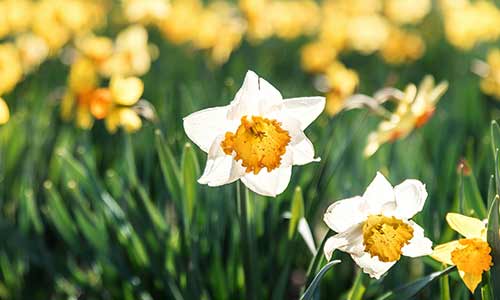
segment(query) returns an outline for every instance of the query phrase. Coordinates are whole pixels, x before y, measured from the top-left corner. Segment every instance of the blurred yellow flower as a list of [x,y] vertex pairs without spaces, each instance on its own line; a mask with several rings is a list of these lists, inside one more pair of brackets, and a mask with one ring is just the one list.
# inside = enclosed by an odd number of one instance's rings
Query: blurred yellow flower
[[202,5],[199,0],[174,0],[171,5],[170,11],[166,19],[159,24],[160,29],[167,38],[170,41],[175,44],[181,44],[192,40],[198,29],[198,18],[202,10]]
[[22,66],[20,58],[19,53],[14,45],[10,43],[0,44],[0,95],[10,92],[17,84],[21,80],[23,73]]
[[129,23],[140,23],[144,24],[153,23],[159,22],[165,19],[168,15],[170,11],[170,2],[167,0],[122,0],[123,12],[126,19]]
[[337,53],[334,47],[330,44],[326,42],[322,41],[318,41],[307,44],[301,50],[301,61],[302,67],[305,71],[313,73],[318,73],[324,71],[330,64],[335,58]]
[[413,33],[407,32],[396,27],[391,29],[390,34],[386,42],[380,51],[381,55],[385,61],[391,64],[401,64],[405,63],[412,62],[420,58],[423,54],[425,50],[425,45],[423,39],[418,35]]
[[112,55],[114,46],[113,42],[110,38],[106,37],[102,37],[91,34],[85,34],[87,35],[80,36],[75,39],[75,43],[76,47],[80,53],[91,60],[98,65],[102,63]]
[[461,234],[464,238],[436,246],[430,256],[436,260],[444,264],[457,266],[458,272],[463,281],[469,290],[473,293],[478,285],[481,281],[483,272],[487,272],[493,265],[491,253],[491,248],[488,243],[486,237],[487,231],[486,224],[478,219],[455,213],[448,213],[445,218],[451,228]]
[[482,91],[486,94],[495,97],[500,100],[500,49],[493,49],[489,51],[487,57],[485,74],[480,74],[484,76],[481,80],[480,86]]
[[460,1],[441,0],[441,6],[443,11],[444,17],[445,33],[450,43],[456,47],[463,49],[469,49],[478,43],[485,41],[492,41],[500,38],[500,11],[493,2],[481,0],[480,1],[470,2],[468,0]]
[[2,12],[3,18],[2,16],[3,21],[0,21],[0,37],[4,36],[7,34],[13,34],[22,32],[27,31],[31,23],[31,19],[33,10],[33,5],[31,1],[23,0],[5,0],[0,2],[0,11]]
[[75,117],[75,120],[78,127],[88,129],[93,126],[93,120],[90,109],[90,102],[89,95],[97,88],[99,79],[96,68],[91,60],[84,58],[79,58],[71,67],[68,82],[68,88],[62,100],[61,107],[61,116],[64,120],[68,121]]
[[107,130],[111,133],[115,133],[119,127],[121,127],[128,132],[134,132],[141,128],[142,122],[139,115],[130,107],[137,103],[142,95],[144,88],[143,82],[139,78],[135,77],[124,78],[120,77],[113,77],[110,82],[110,88],[109,86],[110,93],[113,103],[108,116],[106,118],[105,122]]
[[[139,76],[148,72],[150,67],[152,58],[151,57],[148,42],[148,34],[145,28],[139,25],[133,25],[120,32],[116,38],[114,46],[113,52],[100,66],[100,71],[104,76],[109,77],[116,75],[125,76]],[[106,53],[107,49],[107,42],[102,42],[101,40],[103,53]]]
[[382,48],[389,36],[389,24],[386,19],[379,15],[372,15],[357,16],[351,19],[347,28],[347,39],[349,47],[363,54],[370,54]]
[[199,28],[193,38],[193,45],[197,48],[210,50],[211,58],[215,64],[221,64],[226,62],[232,52],[241,42],[245,29],[245,24],[243,19],[237,16],[237,8],[223,1],[215,1],[208,6],[199,16]]
[[0,99],[0,125],[7,123],[10,117],[9,109],[5,101],[1,96]]
[[376,131],[371,133],[368,137],[368,142],[364,152],[365,156],[372,156],[379,148],[383,144],[403,138],[409,135],[413,129],[418,128],[426,124],[435,111],[435,106],[448,87],[448,83],[445,81],[435,86],[433,77],[429,75],[422,80],[418,89],[414,84],[409,84],[406,88],[404,92],[394,89],[387,89],[388,97],[392,97],[398,101],[396,111],[390,115],[389,119],[381,122]]
[[415,24],[421,21],[429,12],[432,6],[431,0],[386,0],[384,10],[385,15],[393,22],[400,24]]
[[15,45],[19,52],[20,58],[23,68],[25,74],[31,72],[34,68],[38,67],[41,63],[45,61],[49,53],[49,49],[44,39],[34,34],[30,33],[26,33],[17,36],[15,40]]
[[326,112],[330,115],[334,115],[342,110],[346,99],[353,94],[359,83],[359,79],[358,75],[354,70],[346,68],[341,62],[334,62],[326,70],[325,76],[329,91],[326,98]]

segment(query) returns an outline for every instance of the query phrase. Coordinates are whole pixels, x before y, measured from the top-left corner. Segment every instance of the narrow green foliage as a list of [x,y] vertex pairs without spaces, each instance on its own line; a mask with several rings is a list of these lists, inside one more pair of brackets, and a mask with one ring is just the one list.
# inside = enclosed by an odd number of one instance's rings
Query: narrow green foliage
[[297,187],[295,190],[292,200],[291,209],[291,217],[288,230],[288,238],[291,239],[294,237],[296,231],[299,224],[299,222],[303,217],[304,219],[304,202],[301,188]]
[[347,300],[362,300],[363,298],[364,293],[366,292],[367,286],[369,282],[369,278],[360,270],[358,270],[358,275],[357,273],[356,278],[353,285],[350,290],[347,297]]
[[321,280],[324,276],[328,270],[329,270],[335,265],[340,263],[342,261],[338,260],[334,260],[326,264],[316,275],[309,286],[301,297],[300,300],[306,300],[313,299],[313,298]]
[[195,203],[198,198],[198,192],[199,186],[197,180],[200,175],[200,169],[197,157],[192,146],[189,143],[184,146],[184,150],[182,156],[182,163],[181,167],[182,173],[182,184],[183,206],[185,215],[185,219],[188,224],[191,222],[193,215]]
[[165,183],[169,191],[174,199],[181,199],[181,182],[180,171],[175,159],[160,130],[155,130],[155,143],[159,159],[162,172],[164,177]]
[[452,266],[442,271],[435,272],[431,274],[421,278],[413,282],[400,287],[386,293],[382,296],[376,299],[379,300],[403,300],[412,298],[425,288],[431,283],[443,276],[449,273],[455,269],[455,266]]
[[491,281],[491,285],[494,299],[500,297],[500,246],[499,225],[499,203],[500,199],[498,194],[493,201],[490,210],[488,220],[488,226],[487,239],[489,244],[491,248],[491,253],[493,261],[493,265],[490,270]]

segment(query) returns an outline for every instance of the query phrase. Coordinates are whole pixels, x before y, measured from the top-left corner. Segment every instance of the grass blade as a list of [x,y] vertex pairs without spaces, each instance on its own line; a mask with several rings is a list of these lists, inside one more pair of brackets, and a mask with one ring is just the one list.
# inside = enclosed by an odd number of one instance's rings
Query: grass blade
[[318,273],[314,278],[309,286],[301,297],[300,300],[307,300],[312,299],[321,280],[329,269],[330,269],[335,265],[340,263],[342,261],[338,260],[334,260],[326,264]]
[[490,270],[491,280],[491,284],[493,292],[493,298],[496,299],[500,296],[500,266],[498,265],[500,262],[500,247],[499,224],[499,203],[500,199],[498,194],[493,201],[492,206],[491,204],[488,220],[488,226],[487,239],[490,246],[492,250],[491,253],[493,260],[493,265]]

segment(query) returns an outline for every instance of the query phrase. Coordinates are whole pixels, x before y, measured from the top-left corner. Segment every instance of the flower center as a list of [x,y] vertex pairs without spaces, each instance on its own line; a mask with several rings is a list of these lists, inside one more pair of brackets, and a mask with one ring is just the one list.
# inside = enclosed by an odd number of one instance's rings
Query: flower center
[[363,243],[365,247],[365,251],[371,254],[372,257],[377,256],[381,262],[390,262],[399,260],[402,253],[401,249],[406,245],[413,236],[413,228],[409,225],[398,219],[393,217],[387,217],[380,215],[370,215],[364,223],[362,228],[363,234]]
[[490,254],[491,250],[487,242],[477,238],[470,239],[459,239],[459,245],[456,249],[451,252],[451,258],[453,263],[457,266],[459,270],[472,274],[481,275],[483,271],[488,271],[492,265],[492,258]]
[[252,116],[250,120],[247,116],[242,116],[240,125],[235,133],[227,132],[224,139],[221,144],[222,149],[226,154],[230,155],[234,152],[236,153],[235,160],[242,160],[242,166],[246,168],[247,173],[252,172],[257,175],[263,167],[270,171],[280,166],[282,156],[286,151],[286,147],[291,139],[287,131],[283,129],[278,121],[264,118],[257,116]]

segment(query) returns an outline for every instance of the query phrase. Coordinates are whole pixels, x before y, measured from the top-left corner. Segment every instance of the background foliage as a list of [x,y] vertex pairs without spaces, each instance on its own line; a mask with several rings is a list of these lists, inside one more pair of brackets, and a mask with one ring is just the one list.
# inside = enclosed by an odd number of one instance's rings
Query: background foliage
[[[196,183],[205,160],[201,150],[189,144],[182,128],[182,117],[201,108],[227,104],[237,91],[247,69],[252,69],[275,85],[286,97],[315,95],[312,79],[301,70],[299,47],[306,39],[289,42],[271,38],[257,46],[244,42],[225,65],[215,69],[208,65],[202,54],[173,46],[152,29],[149,37],[159,48],[160,56],[145,76],[145,98],[154,104],[159,121],[148,123],[137,133],[109,135],[100,123],[88,132],[61,121],[54,91],[65,85],[68,69],[55,60],[49,60],[5,97],[12,112],[11,120],[0,129],[0,299],[241,299],[246,295],[236,185],[211,188]],[[438,30],[432,32],[432,39],[437,41],[417,64],[397,67],[388,66],[378,57],[348,53],[342,59],[361,75],[360,92],[370,94],[390,82],[399,87],[418,81],[427,73],[449,81],[450,86],[429,123],[403,140],[384,146],[371,158],[365,159],[362,154],[368,133],[376,126],[377,118],[362,110],[344,112],[334,117],[323,115],[307,131],[322,162],[294,169],[292,181],[286,192],[275,199],[250,195],[249,202],[249,258],[255,273],[253,291],[258,299],[297,299],[308,279],[307,274],[313,255],[298,233],[289,229],[289,220],[283,215],[292,209],[292,201],[302,193],[304,215],[314,234],[315,244],[318,248],[327,232],[321,218],[326,207],[335,200],[361,193],[379,169],[395,184],[407,178],[417,178],[426,184],[429,196],[424,210],[416,219],[435,243],[451,240],[453,234],[444,221],[445,212],[462,210],[485,219],[485,212],[475,206],[481,194],[486,200],[494,165],[489,123],[499,116],[499,102],[480,93],[478,78],[470,72],[470,61],[485,56],[487,45],[466,53],[449,45]],[[396,287],[443,268],[428,258],[401,260],[388,275],[378,282],[359,275],[348,255],[337,253],[334,257],[343,261],[326,274],[319,287],[323,299],[359,299],[350,289],[353,285],[367,288],[363,299],[373,299]],[[468,292],[454,272],[449,279],[431,285],[416,298],[435,300],[449,283],[450,299],[468,299]],[[465,169],[459,168],[460,162],[466,163]]]

